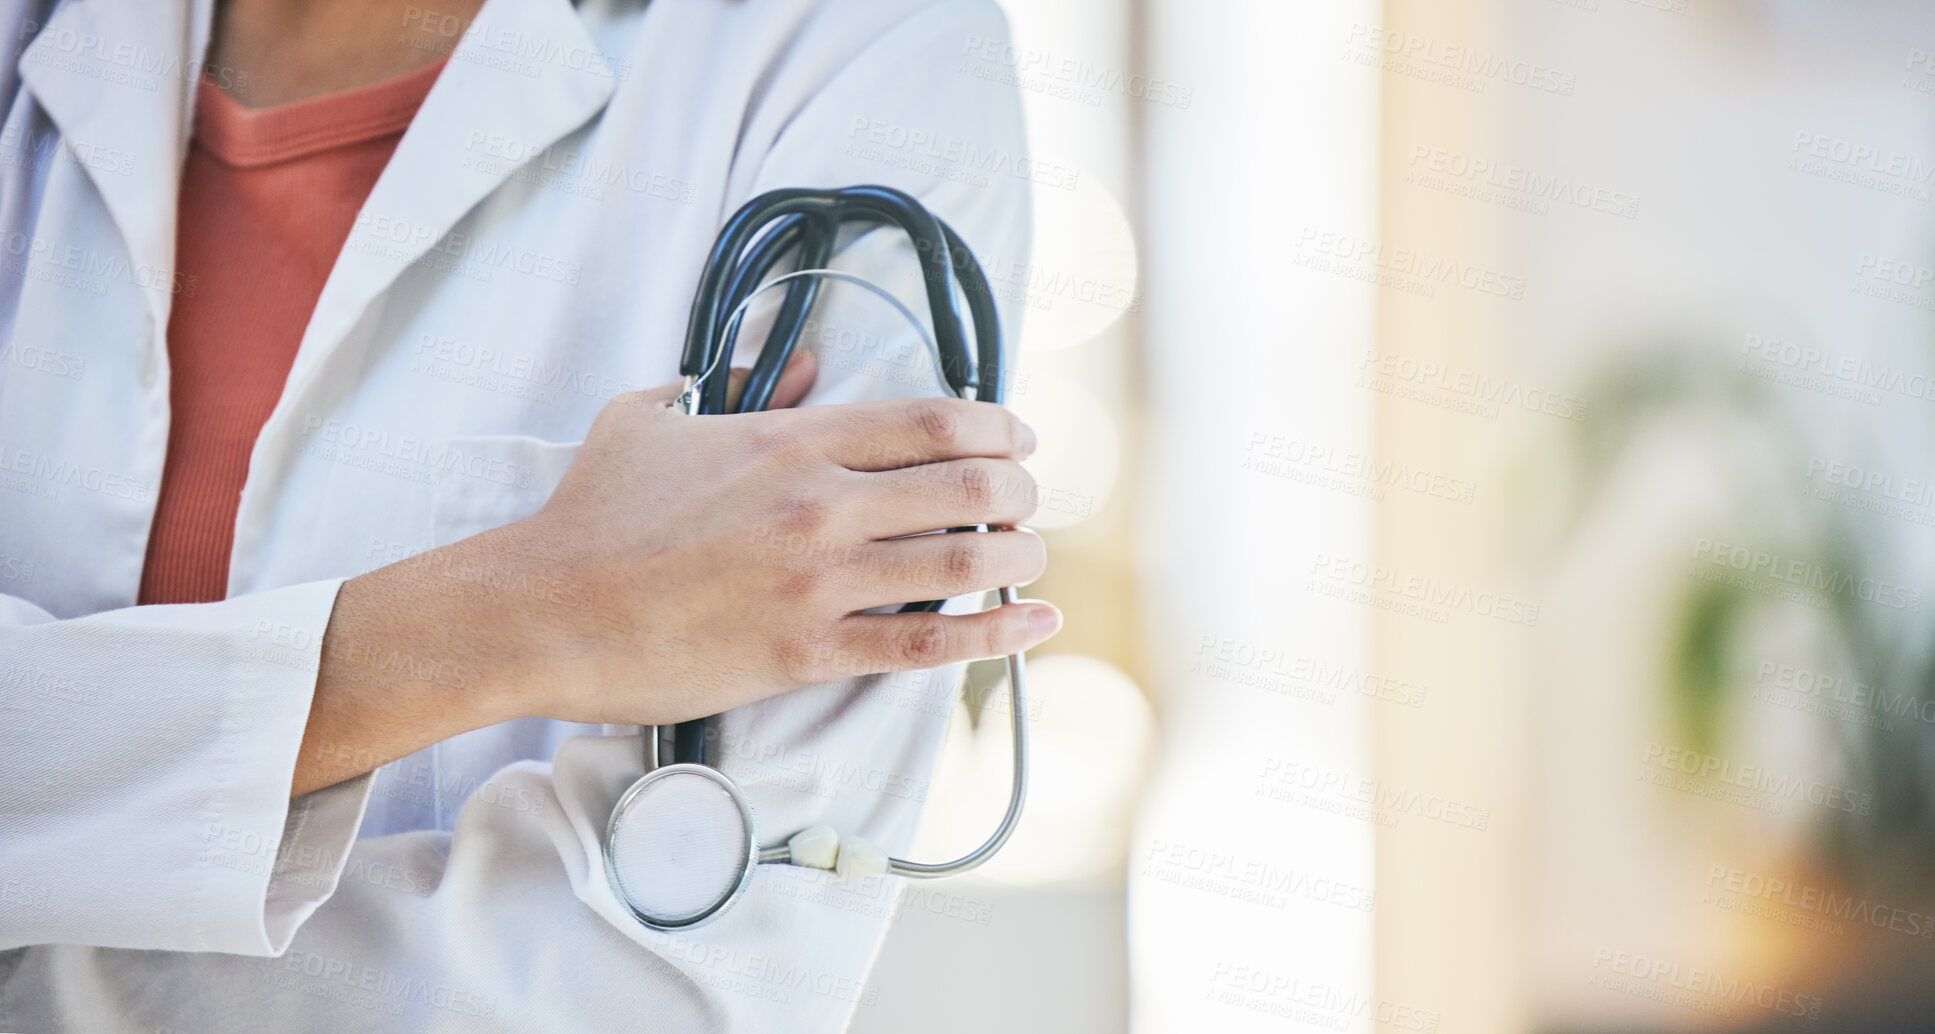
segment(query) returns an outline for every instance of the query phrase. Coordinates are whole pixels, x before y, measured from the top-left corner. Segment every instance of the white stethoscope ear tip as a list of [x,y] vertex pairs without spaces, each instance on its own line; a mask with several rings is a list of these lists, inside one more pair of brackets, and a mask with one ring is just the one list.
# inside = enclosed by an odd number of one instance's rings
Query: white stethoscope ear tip
[[889,857],[883,849],[867,840],[857,837],[849,837],[841,840],[834,870],[837,876],[844,880],[863,880],[883,876],[889,871]]
[[841,837],[831,826],[817,825],[795,834],[788,842],[788,861],[793,865],[833,871],[841,879],[862,880],[886,875],[890,868],[890,858],[882,848],[861,837]]
[[792,865],[827,870],[835,868],[841,845],[840,836],[831,826],[818,825],[805,829],[788,840],[789,860]]

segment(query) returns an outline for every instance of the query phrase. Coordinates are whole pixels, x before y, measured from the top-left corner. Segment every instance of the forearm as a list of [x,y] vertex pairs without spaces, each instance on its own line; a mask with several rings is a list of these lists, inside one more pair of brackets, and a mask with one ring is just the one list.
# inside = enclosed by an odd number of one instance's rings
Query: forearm
[[534,644],[520,639],[538,634],[532,621],[506,620],[505,602],[480,573],[504,570],[516,560],[509,529],[501,529],[391,564],[343,583],[323,639],[318,677],[291,788],[295,796],[354,777],[452,736],[516,717]]

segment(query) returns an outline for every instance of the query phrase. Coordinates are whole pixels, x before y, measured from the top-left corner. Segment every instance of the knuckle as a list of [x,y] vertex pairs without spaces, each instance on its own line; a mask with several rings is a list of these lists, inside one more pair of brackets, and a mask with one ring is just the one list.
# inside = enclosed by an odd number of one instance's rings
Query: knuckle
[[796,602],[805,601],[817,597],[824,587],[827,579],[821,568],[816,565],[800,564],[790,567],[775,580],[774,592],[781,599]]
[[773,511],[774,523],[789,532],[798,535],[810,536],[825,529],[831,521],[833,507],[829,502],[815,494],[806,492],[796,492],[780,498],[774,505]]
[[785,678],[796,683],[809,684],[818,681],[822,673],[828,669],[831,649],[823,639],[803,634],[781,637],[774,647],[774,659],[776,667]]
[[960,484],[963,502],[972,514],[982,514],[990,511],[997,498],[996,480],[988,464],[977,462],[969,462],[962,465],[960,473]]
[[931,399],[917,401],[911,406],[910,419],[914,432],[930,445],[947,446],[957,441],[961,432],[961,416],[945,400]]
[[744,431],[743,447],[746,452],[759,456],[776,456],[790,452],[796,445],[798,439],[765,421],[756,421]]
[[977,535],[960,534],[949,537],[962,540],[951,544],[941,554],[941,571],[943,584],[973,587],[981,587],[988,567],[988,558],[985,547]]
[[901,658],[909,667],[916,668],[935,667],[949,658],[952,636],[939,617],[915,623],[903,636],[900,645]]

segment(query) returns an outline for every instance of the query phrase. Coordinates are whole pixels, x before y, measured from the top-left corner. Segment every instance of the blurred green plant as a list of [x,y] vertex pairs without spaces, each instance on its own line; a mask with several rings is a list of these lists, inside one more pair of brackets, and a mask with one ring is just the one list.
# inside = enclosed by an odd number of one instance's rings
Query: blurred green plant
[[[1850,722],[1823,716],[1851,788],[1873,794],[1867,811],[1827,809],[1814,838],[1822,859],[1853,885],[1899,893],[1935,891],[1935,722],[1935,662],[1935,632],[1921,611],[1899,614],[1847,592],[1828,592],[1826,632],[1849,668],[1848,680],[1878,703],[1872,722]],[[1593,403],[1585,419],[1574,424],[1562,448],[1567,499],[1559,500],[1559,541],[1574,539],[1587,515],[1607,504],[1606,494],[1642,434],[1697,420],[1743,426],[1781,457],[1820,455],[1808,445],[1820,431],[1818,411],[1796,413],[1740,368],[1718,361],[1711,350],[1669,342],[1626,352],[1621,362],[1588,381],[1581,393]],[[1677,733],[1690,748],[1711,754],[1722,749],[1750,680],[1752,635],[1770,607],[1791,606],[1736,579],[1682,579],[1669,636],[1668,689]],[[1723,475],[1736,518],[1748,533],[1777,537],[1783,550],[1854,578],[1904,582],[1900,556],[1886,547],[1892,530],[1874,514],[1810,500],[1796,478],[1800,463],[1761,470],[1730,466]]]

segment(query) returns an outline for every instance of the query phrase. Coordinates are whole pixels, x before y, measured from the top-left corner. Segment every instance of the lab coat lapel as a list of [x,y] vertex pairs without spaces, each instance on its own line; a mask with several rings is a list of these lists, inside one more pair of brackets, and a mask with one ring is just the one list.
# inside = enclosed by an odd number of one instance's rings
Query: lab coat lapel
[[[176,201],[197,82],[211,28],[211,0],[90,0],[62,4],[21,54],[17,68],[25,85],[61,134],[68,156],[85,169],[125,242],[132,262],[149,274],[138,278],[157,327],[167,325],[172,277],[158,274],[173,269]],[[148,346],[159,346],[159,335],[149,335]]]
[[475,162],[475,141],[498,133],[520,142],[528,161],[601,111],[614,89],[613,76],[569,0],[486,0],[413,120],[361,210],[313,311],[280,399],[256,441],[240,503],[229,575],[230,594],[247,591],[253,582],[267,511],[295,456],[299,419],[309,392],[327,384],[322,375],[364,314],[410,265],[427,255],[473,207],[517,173],[524,162]]
[[455,50],[363,207],[317,303],[288,381],[296,389],[306,384],[374,300],[412,264],[425,256],[472,207],[516,173],[523,162],[476,162],[476,140],[500,134],[521,143],[526,161],[597,114],[612,94],[615,80],[569,0],[487,0]]

